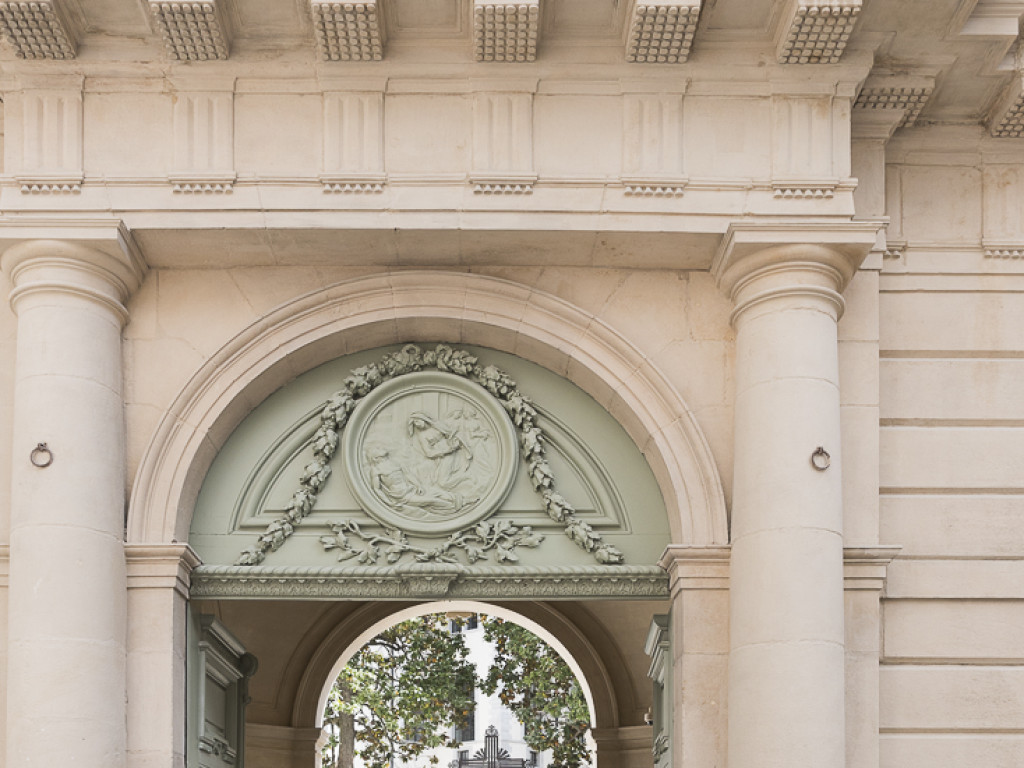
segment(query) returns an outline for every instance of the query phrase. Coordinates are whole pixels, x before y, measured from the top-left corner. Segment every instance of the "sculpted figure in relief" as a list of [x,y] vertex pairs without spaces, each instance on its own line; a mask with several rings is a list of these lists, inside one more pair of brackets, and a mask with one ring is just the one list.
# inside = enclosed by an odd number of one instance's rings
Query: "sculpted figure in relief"
[[400,441],[393,431],[390,441],[379,435],[364,445],[365,466],[368,470],[371,490],[381,502],[409,517],[420,519],[436,516],[443,517],[456,514],[480,500],[492,481],[495,468],[493,437],[476,412],[469,407],[450,411],[443,420],[420,410],[408,414]]

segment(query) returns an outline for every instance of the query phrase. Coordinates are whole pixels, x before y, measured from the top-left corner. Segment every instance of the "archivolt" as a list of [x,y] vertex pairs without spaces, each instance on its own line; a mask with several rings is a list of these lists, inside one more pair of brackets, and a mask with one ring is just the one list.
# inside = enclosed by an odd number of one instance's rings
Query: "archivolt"
[[275,310],[239,334],[208,360],[180,393],[160,423],[139,467],[129,509],[127,540],[133,543],[186,542],[195,500],[208,467],[225,439],[259,402],[292,378],[322,363],[348,353],[406,341],[464,343],[490,347],[523,357],[567,378],[596,399],[624,426],[653,469],[668,508],[673,542],[692,545],[726,544],[726,513],[720,481],[708,445],[688,408],[671,384],[629,341],[598,319],[555,296],[508,281],[476,275],[446,272],[408,271],[356,279],[308,294]]

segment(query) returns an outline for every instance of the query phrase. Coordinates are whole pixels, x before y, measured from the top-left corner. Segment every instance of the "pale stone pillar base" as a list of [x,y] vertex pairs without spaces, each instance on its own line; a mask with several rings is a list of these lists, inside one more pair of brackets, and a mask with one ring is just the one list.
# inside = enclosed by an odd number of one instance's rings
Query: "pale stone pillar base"
[[881,609],[880,600],[887,574],[887,567],[901,547],[887,546],[845,549],[844,575],[846,622],[846,679],[847,683],[846,706],[846,768],[879,768],[879,670],[881,654]]
[[597,768],[650,768],[652,761],[652,730],[649,725],[594,729],[592,735],[597,748]]
[[322,730],[314,727],[293,727],[277,726],[254,723],[246,723],[246,768],[319,768],[317,745]]

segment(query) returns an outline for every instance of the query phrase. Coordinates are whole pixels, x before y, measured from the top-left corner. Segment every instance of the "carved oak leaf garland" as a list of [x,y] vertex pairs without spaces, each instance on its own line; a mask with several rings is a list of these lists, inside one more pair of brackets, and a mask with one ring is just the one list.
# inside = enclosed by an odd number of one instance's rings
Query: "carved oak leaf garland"
[[[353,369],[343,382],[343,387],[328,399],[321,413],[320,424],[312,439],[314,459],[305,468],[283,515],[270,524],[254,546],[243,550],[235,565],[260,565],[269,553],[280,548],[313,507],[331,471],[329,463],[338,448],[339,438],[358,402],[382,383],[409,373],[430,369],[455,374],[479,384],[499,401],[518,430],[521,454],[533,487],[541,496],[546,513],[553,520],[564,525],[568,537],[602,564],[622,564],[624,557],[617,548],[604,542],[588,523],[579,519],[572,505],[554,490],[554,477],[545,456],[544,433],[536,424],[538,415],[529,398],[520,393],[513,379],[495,366],[481,366],[474,355],[442,344],[427,352],[409,343],[398,352],[386,354],[380,362]],[[339,549],[341,561],[356,556],[361,564],[375,563],[382,553],[389,564],[411,553],[420,562],[455,562],[449,551],[462,548],[470,562],[486,558],[485,552],[493,550],[498,562],[513,562],[518,559],[512,551],[516,546],[536,547],[543,538],[528,527],[517,527],[509,522],[481,523],[452,535],[433,550],[412,546],[400,530],[388,529],[382,534],[368,534],[352,521],[330,524],[335,535],[320,537],[325,550]],[[362,550],[352,544],[351,534],[368,543]]]

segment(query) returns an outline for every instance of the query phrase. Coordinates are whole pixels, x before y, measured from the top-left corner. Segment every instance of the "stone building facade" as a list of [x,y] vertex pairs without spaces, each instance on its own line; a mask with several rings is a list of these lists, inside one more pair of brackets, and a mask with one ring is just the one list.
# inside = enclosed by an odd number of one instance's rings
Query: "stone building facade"
[[[592,694],[599,768],[671,765],[681,768],[938,768],[1024,765],[1024,395],[1024,184],[1022,3],[1011,0],[445,0],[201,0],[41,0],[0,3],[4,159],[0,180],[0,259],[7,302],[0,303],[0,709],[7,767],[314,766],[318,705],[339,659],[373,627],[425,600],[493,606],[544,628],[578,664]],[[514,474],[484,510],[482,486],[457,493],[435,474],[419,512],[460,520],[440,530],[462,542],[448,560],[432,527],[411,523],[409,485],[363,523],[341,476],[385,487],[364,442],[345,443],[361,398],[403,397],[414,380],[436,394],[513,417]],[[436,412],[416,427],[412,404],[401,415],[426,442],[420,464],[452,478],[482,454]],[[402,379],[425,367],[442,379]],[[486,522],[488,544],[468,540]],[[643,715],[661,698],[653,728]]]

